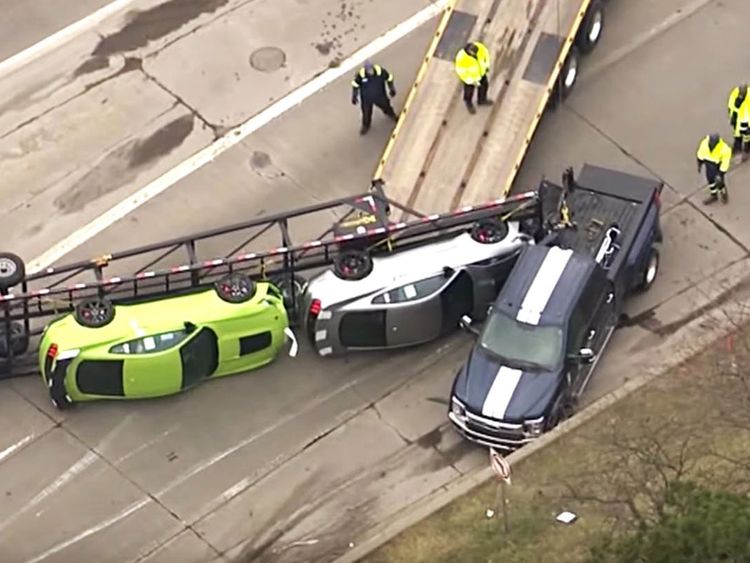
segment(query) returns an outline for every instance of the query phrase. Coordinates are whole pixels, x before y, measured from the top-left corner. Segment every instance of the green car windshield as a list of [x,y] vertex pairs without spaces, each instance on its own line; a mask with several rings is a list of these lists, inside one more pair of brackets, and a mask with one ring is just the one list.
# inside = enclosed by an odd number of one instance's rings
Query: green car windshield
[[507,363],[508,367],[553,369],[558,366],[562,358],[564,342],[562,328],[553,326],[533,325],[520,322],[500,312],[496,312],[489,317],[480,338],[480,346]]
[[123,343],[112,346],[108,351],[113,354],[144,354],[160,352],[174,347],[180,344],[189,335],[188,330],[181,330],[146,336]]

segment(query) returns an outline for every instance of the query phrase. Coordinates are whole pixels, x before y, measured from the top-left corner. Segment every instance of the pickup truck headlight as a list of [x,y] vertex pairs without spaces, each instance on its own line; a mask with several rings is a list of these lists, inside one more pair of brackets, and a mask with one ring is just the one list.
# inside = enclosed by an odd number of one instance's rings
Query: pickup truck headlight
[[451,411],[454,416],[458,419],[462,421],[466,421],[467,419],[466,413],[466,409],[464,405],[454,397],[453,397],[451,401]]
[[524,423],[524,434],[528,437],[535,437],[541,435],[544,429],[544,417],[540,417],[536,419],[526,420]]

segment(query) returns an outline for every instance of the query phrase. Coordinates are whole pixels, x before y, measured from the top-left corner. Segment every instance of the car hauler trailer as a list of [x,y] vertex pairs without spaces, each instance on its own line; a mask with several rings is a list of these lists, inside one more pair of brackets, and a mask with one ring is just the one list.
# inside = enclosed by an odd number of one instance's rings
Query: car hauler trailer
[[[581,55],[592,51],[600,40],[604,23],[603,0],[453,0],[445,10],[398,121],[374,175],[376,180],[384,181],[389,196],[409,207],[426,208],[441,212],[485,200],[508,195],[544,111],[566,97],[576,83]],[[479,106],[475,115],[469,115],[462,98],[462,86],[454,70],[454,57],[466,43],[474,40],[482,41],[490,51],[489,94],[494,103],[490,106]]]
[[[556,213],[555,203],[544,202],[532,191],[441,214],[417,212],[386,196],[380,183],[374,182],[368,192],[161,242],[115,252],[89,260],[57,265],[33,274],[26,274],[23,259],[11,253],[0,252],[0,379],[38,373],[37,340],[52,320],[73,313],[80,324],[94,331],[109,322],[115,307],[175,298],[214,287],[221,295],[223,279],[238,274],[254,281],[270,281],[282,291],[291,324],[300,317],[301,274],[331,269],[347,280],[348,257],[353,253],[366,260],[436,242],[468,230],[484,220],[512,218],[541,226],[550,212]],[[295,227],[320,217],[322,234],[314,240],[300,240],[294,236]],[[273,247],[260,251],[261,245],[270,244],[269,237],[277,241]],[[218,247],[224,247],[221,257],[210,254]],[[393,209],[402,216],[397,222],[391,219]],[[190,322],[188,310],[184,321]],[[338,218],[331,223],[331,214]]]

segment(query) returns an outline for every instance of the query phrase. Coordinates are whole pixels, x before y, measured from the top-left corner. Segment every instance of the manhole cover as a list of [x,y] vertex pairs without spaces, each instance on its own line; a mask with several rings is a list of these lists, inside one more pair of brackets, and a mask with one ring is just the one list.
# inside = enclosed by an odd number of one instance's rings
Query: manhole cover
[[263,47],[253,52],[250,57],[250,65],[257,70],[264,72],[272,72],[277,70],[283,66],[286,60],[286,54],[280,48],[274,47]]

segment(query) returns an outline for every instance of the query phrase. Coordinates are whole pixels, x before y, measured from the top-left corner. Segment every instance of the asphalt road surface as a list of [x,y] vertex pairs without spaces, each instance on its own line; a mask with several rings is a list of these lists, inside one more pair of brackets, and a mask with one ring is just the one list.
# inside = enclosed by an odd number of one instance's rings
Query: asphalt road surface
[[[484,455],[443,429],[449,386],[469,338],[461,334],[447,341],[396,354],[370,354],[323,362],[304,349],[297,359],[284,358],[259,372],[210,383],[178,397],[147,402],[86,404],[64,415],[54,411],[38,378],[0,381],[0,551],[8,561],[191,562],[230,561],[241,555],[260,561],[324,561],[372,523],[484,461]],[[236,1],[188,2],[196,9],[173,12],[155,2],[136,2],[150,17],[108,21],[0,82],[0,164],[3,168],[3,246],[32,259],[221,136],[429,4],[418,0],[356,1]],[[746,258],[750,232],[742,217],[750,202],[742,187],[743,167],[728,178],[732,205],[708,210],[700,206],[702,179],[695,173],[694,152],[701,136],[715,129],[729,135],[724,108],[729,89],[749,72],[742,41],[750,7],[745,1],[615,0],[608,3],[608,26],[599,49],[587,58],[578,88],[563,108],[545,118],[517,183],[531,188],[542,174],[558,176],[565,166],[589,162],[663,178],[666,184],[662,273],[652,291],[630,304],[634,324],[619,331],[588,392],[589,401],[629,378],[627,358],[680,325],[706,298],[700,283]],[[343,76],[84,243],[65,258],[81,258],[363,190],[392,124],[377,114],[370,136],[358,137],[358,111],[348,102],[349,76]],[[433,30],[434,20],[389,46],[376,58],[396,74],[401,102]],[[725,46],[721,62],[703,46],[711,42]],[[313,236],[321,225],[300,225],[300,237]]]

